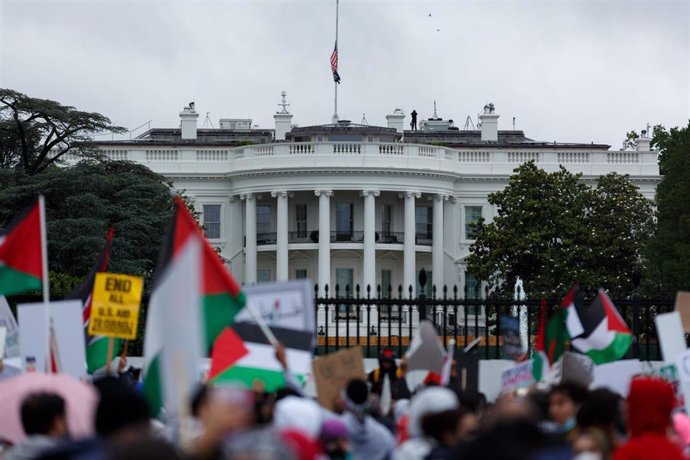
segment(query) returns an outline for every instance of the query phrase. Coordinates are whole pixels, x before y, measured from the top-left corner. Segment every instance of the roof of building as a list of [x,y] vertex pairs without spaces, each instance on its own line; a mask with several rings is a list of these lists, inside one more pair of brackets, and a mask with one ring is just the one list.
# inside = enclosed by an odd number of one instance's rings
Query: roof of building
[[451,130],[443,131],[405,130],[404,135],[404,139],[406,143],[439,144],[450,147],[485,147],[489,145],[501,147],[534,148],[533,147],[543,148],[554,147],[563,148],[608,150],[610,146],[605,144],[583,143],[573,143],[537,141],[526,137],[522,130],[498,130],[498,142],[485,142],[481,141],[481,130]]

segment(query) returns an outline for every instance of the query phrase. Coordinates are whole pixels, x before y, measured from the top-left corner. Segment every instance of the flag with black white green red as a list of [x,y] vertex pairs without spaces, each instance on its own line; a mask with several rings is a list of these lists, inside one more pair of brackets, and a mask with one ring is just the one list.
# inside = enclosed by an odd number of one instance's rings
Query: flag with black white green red
[[537,340],[533,357],[533,366],[532,371],[535,381],[545,381],[553,364],[558,360],[565,350],[565,347],[568,337],[565,324],[565,313],[564,309],[560,308],[555,311],[550,319],[546,319],[548,314],[546,301],[542,300],[540,307],[537,336]]
[[[213,351],[210,378],[213,383],[240,382],[250,387],[255,381],[261,381],[267,391],[273,391],[286,385],[291,386],[297,384],[296,380],[303,380],[310,371],[315,337],[315,324],[313,298],[310,283],[304,279],[271,283],[262,283],[247,287],[245,291],[248,305],[236,318],[230,328],[237,336],[233,339],[225,337],[216,344],[219,352]],[[260,316],[283,346],[289,371],[286,375],[275,355],[275,348],[269,341],[255,319]],[[220,354],[220,348],[228,350],[224,355]]]
[[[102,336],[92,336],[88,334],[88,329],[91,315],[92,303],[92,297],[95,279],[97,273],[106,271],[109,260],[114,232],[113,226],[111,226],[106,237],[106,242],[104,248],[99,255],[94,265],[88,274],[78,287],[73,290],[65,299],[79,299],[82,301],[83,323],[86,347],[87,367],[88,373],[92,374],[98,370],[106,366],[107,359],[108,337]],[[114,341],[113,356],[119,354],[121,343],[121,339],[115,338]]]
[[[174,203],[174,213],[160,254],[155,282],[148,308],[144,349],[146,370],[144,388],[155,414],[169,398],[164,393],[164,387],[169,390],[171,376],[165,372],[164,361],[172,359],[169,355],[164,359],[163,352],[172,347],[192,360],[197,353],[194,349],[198,337],[201,355],[207,353],[220,333],[231,323],[244,306],[245,297],[238,284],[230,274],[215,251],[210,245],[182,200],[176,196]],[[179,345],[183,342],[188,343],[190,349],[185,351]]]
[[42,286],[42,268],[43,260],[41,244],[41,212],[38,200],[34,205],[19,214],[0,237],[0,295],[11,295],[40,290]]
[[590,357],[595,364],[603,364],[621,359],[627,352],[632,342],[632,333],[619,313],[616,307],[603,289],[599,289],[597,296],[588,309],[580,303],[575,301],[576,297],[577,287],[574,287],[570,296],[572,300],[567,308],[568,315],[567,324],[572,345],[579,351]]

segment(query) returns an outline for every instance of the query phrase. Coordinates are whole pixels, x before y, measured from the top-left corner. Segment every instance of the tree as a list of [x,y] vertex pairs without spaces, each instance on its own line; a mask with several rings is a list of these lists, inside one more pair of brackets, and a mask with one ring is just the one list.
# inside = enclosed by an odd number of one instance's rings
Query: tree
[[73,277],[82,277],[88,272],[102,248],[108,227],[112,224],[115,230],[110,263],[108,269],[114,272],[143,275],[149,282],[155,268],[161,242],[172,212],[172,201],[170,197],[170,187],[164,178],[144,166],[129,162],[86,160],[70,167],[49,167],[32,176],[17,174],[16,185],[0,190],[0,223],[7,225],[12,217],[35,200],[35,195],[40,192],[45,195],[48,231],[49,269],[54,272]]
[[656,190],[656,203],[658,218],[656,233],[647,250],[648,269],[645,273],[646,289],[658,288],[667,295],[675,295],[677,290],[690,290],[690,209],[687,205],[690,201],[690,178],[687,173],[690,168],[690,120],[687,126],[682,128],[676,127],[669,130],[660,125],[654,127],[652,145],[660,152],[659,159],[660,172],[663,176]]
[[60,160],[63,155],[69,152],[85,157],[96,154],[91,147],[91,135],[96,132],[106,131],[116,133],[126,132],[125,128],[112,125],[110,119],[100,114],[80,111],[70,106],[65,106],[55,101],[33,98],[10,89],[0,89],[0,165],[4,168],[19,168],[29,175],[35,174]]
[[586,290],[601,286],[611,290],[616,295],[624,295],[633,289],[630,273],[641,265],[640,246],[649,238],[652,222],[651,205],[625,176],[610,174],[599,179],[597,187],[591,188],[581,181],[581,175],[573,175],[562,167],[557,172],[547,173],[530,161],[515,169],[505,189],[490,195],[489,202],[497,208],[497,215],[491,224],[480,222],[478,235],[467,261],[469,270],[475,275],[495,286],[497,295],[511,294],[516,279],[521,277],[527,295],[533,298],[562,296],[574,282],[579,282]]

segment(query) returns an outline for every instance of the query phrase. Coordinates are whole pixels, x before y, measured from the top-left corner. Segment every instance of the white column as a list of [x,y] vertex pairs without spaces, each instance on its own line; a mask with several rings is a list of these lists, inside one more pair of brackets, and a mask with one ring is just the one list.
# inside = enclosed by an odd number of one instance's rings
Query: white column
[[416,242],[415,227],[415,199],[422,195],[418,192],[411,192],[409,191],[404,193],[404,248],[403,271],[403,293],[406,298],[409,294],[409,287],[412,286],[412,295],[415,296],[416,286],[415,279],[416,261],[415,246]]
[[284,281],[288,279],[288,193],[284,191],[271,192],[272,197],[277,197],[277,223],[276,227],[277,231],[276,272],[276,281]]
[[444,231],[444,202],[448,199],[448,195],[438,194],[434,196],[433,209],[432,213],[433,217],[432,252],[432,282],[436,287],[437,297],[442,296],[444,282],[444,265],[443,261],[444,243],[443,239]]
[[330,198],[334,192],[327,190],[317,190],[313,193],[319,198],[319,228],[318,251],[318,281],[319,295],[323,296],[325,293],[325,285],[329,285],[329,295],[333,295],[333,287],[330,280]]
[[370,286],[372,298],[376,293],[376,268],[375,245],[375,197],[379,196],[380,191],[363,191],[361,193],[364,198],[364,229],[363,252],[363,276],[362,295],[366,297],[367,289],[367,285]]
[[249,284],[257,282],[257,250],[256,227],[256,201],[253,193],[240,194],[240,198],[245,201],[245,283]]

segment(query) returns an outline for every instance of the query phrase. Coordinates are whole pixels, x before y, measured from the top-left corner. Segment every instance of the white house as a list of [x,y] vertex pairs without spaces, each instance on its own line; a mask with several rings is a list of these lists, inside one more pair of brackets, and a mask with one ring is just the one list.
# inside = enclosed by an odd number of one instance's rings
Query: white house
[[609,145],[533,141],[520,130],[500,130],[493,104],[485,106],[478,130],[459,130],[451,121],[435,117],[420,123],[420,130],[406,130],[405,114],[399,109],[387,116],[387,127],[360,125],[343,120],[331,125],[293,127],[291,114],[284,108],[274,115],[275,129],[255,129],[250,120],[222,119],[218,129],[197,129],[198,114],[192,103],[180,113],[180,128],[152,129],[130,141],[99,141],[97,146],[111,158],[141,163],[171,179],[176,187],[190,197],[202,217],[208,238],[217,246],[237,280],[247,283],[310,277],[323,290],[325,286],[370,286],[375,297],[377,286],[401,286],[416,288],[416,272],[425,267],[434,285],[459,285],[461,295],[481,297],[481,283],[467,271],[465,262],[473,236],[473,225],[481,216],[491,222],[495,211],[487,200],[488,194],[504,187],[515,166],[533,159],[539,167],[552,172],[562,165],[574,173],[582,173],[585,181],[593,181],[599,176],[613,171],[629,175],[644,195],[651,199],[660,180],[656,152],[649,149],[650,139],[643,135],[635,151],[611,150]]

